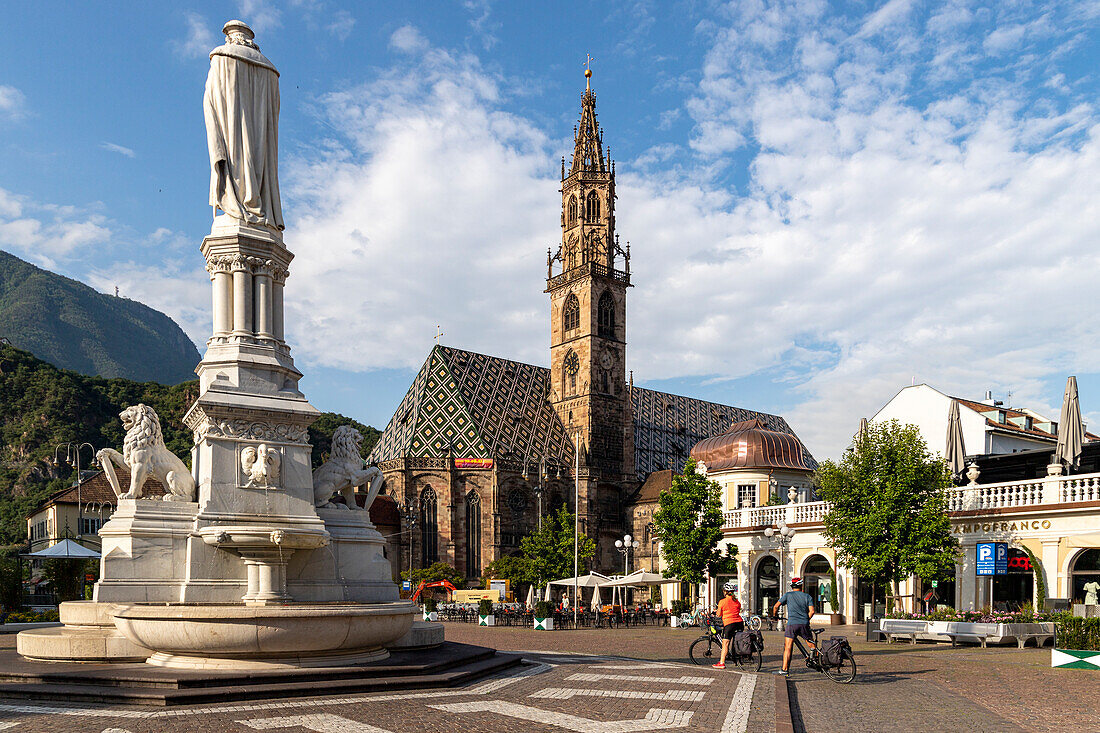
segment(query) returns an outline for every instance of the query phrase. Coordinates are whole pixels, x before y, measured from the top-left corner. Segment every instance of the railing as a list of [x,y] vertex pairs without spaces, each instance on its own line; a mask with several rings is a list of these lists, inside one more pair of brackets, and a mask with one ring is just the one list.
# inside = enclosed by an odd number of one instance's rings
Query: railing
[[551,290],[588,274],[609,278],[627,285],[630,285],[630,276],[628,272],[617,270],[597,262],[590,261],[567,270],[549,279],[547,285],[547,291]]
[[[1035,506],[1050,504],[1100,501],[1100,473],[1067,476],[1050,476],[1045,478],[950,488],[947,493],[948,512],[974,511]],[[818,501],[766,507],[754,507],[724,511],[724,528],[729,529],[760,526],[776,526],[781,520],[787,524],[806,523],[820,524],[828,510],[827,502]]]

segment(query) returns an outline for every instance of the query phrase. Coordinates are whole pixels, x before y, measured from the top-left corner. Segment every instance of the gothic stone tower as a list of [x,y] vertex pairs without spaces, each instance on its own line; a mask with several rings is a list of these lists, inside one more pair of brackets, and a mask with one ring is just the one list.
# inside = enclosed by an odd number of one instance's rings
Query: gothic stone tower
[[[562,166],[562,241],[556,257],[548,255],[548,288],[551,304],[551,401],[571,437],[580,443],[582,495],[588,486],[578,511],[589,535],[598,539],[601,551],[596,563],[606,567],[615,557],[612,534],[622,530],[622,495],[636,482],[630,390],[626,377],[626,289],[630,287],[629,250],[620,249],[615,231],[615,167],[603,142],[595,108],[596,96],[586,84],[573,156],[567,176],[564,159]],[[561,271],[554,275],[554,262],[560,262]],[[623,269],[615,269],[620,257]]]

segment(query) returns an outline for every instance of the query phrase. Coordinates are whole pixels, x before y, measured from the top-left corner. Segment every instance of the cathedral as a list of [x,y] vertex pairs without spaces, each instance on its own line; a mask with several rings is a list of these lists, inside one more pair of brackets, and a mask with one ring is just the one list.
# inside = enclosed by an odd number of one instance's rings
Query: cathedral
[[557,253],[548,252],[546,288],[550,307],[550,369],[436,344],[367,460],[384,471],[386,492],[415,522],[414,531],[397,537],[402,569],[446,561],[471,580],[479,578],[488,562],[518,552],[520,540],[563,504],[573,510],[575,489],[581,531],[594,539],[597,550],[592,569],[621,573],[623,559],[613,543],[634,530],[645,553],[653,527],[633,528],[631,505],[649,476],[682,468],[696,442],[724,433],[732,424],[755,419],[772,430],[794,434],[782,417],[636,387],[627,371],[626,337],[627,291],[631,287],[630,247],[621,248],[616,230],[615,171],[596,114],[596,96],[588,83],[583,95],[572,160],[561,169],[561,243]]

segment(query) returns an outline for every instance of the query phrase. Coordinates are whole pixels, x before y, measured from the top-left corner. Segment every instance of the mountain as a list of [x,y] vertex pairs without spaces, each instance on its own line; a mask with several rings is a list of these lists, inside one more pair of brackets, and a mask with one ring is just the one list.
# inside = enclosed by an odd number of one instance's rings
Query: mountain
[[[90,443],[95,450],[105,447],[122,448],[124,429],[117,415],[126,407],[141,402],[154,408],[160,416],[165,445],[189,465],[192,435],[181,420],[198,393],[197,380],[171,386],[116,378],[91,377],[58,368],[8,344],[0,343],[0,545],[26,543],[25,516],[48,496],[72,484],[74,471],[64,463],[64,450],[59,451],[60,466],[53,465],[54,448],[61,443]],[[351,424],[365,436],[360,448],[364,457],[369,454],[381,432],[336,413],[322,413],[309,430],[315,468],[326,458],[334,430],[341,424]],[[82,468],[88,468],[93,452],[85,448],[81,458]]]
[[0,250],[0,336],[61,368],[94,375],[173,384],[195,379],[194,369],[200,359],[197,349],[178,325],[168,316],[136,301],[103,294],[84,284],[37,267],[6,252]]

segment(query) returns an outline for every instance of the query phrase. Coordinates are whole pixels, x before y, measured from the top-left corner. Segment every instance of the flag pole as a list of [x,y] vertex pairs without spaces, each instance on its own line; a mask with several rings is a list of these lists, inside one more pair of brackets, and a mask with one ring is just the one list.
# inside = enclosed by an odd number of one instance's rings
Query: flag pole
[[578,594],[579,574],[579,445],[575,434],[574,436],[575,458],[574,474],[575,480],[575,504],[574,553],[574,629],[577,629],[578,607],[579,598]]

